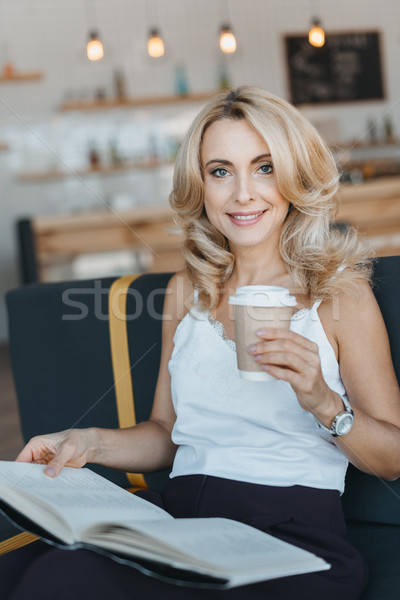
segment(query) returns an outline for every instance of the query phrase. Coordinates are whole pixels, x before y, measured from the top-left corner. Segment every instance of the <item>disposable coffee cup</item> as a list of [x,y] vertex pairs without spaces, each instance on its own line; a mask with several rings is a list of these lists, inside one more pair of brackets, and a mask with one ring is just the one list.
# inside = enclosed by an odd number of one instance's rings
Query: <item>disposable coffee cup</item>
[[235,296],[229,297],[229,304],[234,306],[235,339],[236,343],[239,376],[244,379],[254,381],[271,381],[277,379],[270,374],[262,370],[262,366],[254,360],[254,355],[250,355],[247,351],[247,346],[260,342],[261,338],[256,335],[256,331],[263,328],[290,328],[290,320],[294,313],[294,308],[297,304],[296,298],[290,294],[289,290],[282,287],[257,285],[237,287]]

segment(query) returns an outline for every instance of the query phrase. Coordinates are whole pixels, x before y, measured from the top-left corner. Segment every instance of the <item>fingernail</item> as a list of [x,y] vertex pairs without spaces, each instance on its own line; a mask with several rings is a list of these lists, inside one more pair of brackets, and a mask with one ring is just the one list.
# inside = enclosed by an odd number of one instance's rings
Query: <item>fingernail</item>
[[255,351],[256,347],[256,346],[257,345],[253,344],[247,347],[247,351],[250,353]]
[[260,335],[265,335],[267,334],[267,330],[265,329],[260,329],[256,331],[256,335],[262,336]]
[[45,474],[48,476],[53,477],[56,475],[56,468],[52,466],[50,466],[45,470]]

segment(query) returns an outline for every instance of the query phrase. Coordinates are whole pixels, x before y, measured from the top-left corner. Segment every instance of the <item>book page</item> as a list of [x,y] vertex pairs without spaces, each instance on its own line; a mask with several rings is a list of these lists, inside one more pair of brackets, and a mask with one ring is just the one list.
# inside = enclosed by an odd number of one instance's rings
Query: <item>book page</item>
[[[67,521],[74,536],[73,542],[78,540],[80,530],[94,523],[105,521],[111,521],[116,524],[123,524],[128,520],[164,519],[168,520],[173,519],[167,512],[145,500],[137,497],[88,469],[77,469],[65,467],[59,476],[53,479],[44,475],[45,465],[0,461],[0,495],[5,502],[9,501],[12,506],[18,508],[21,492],[32,501],[34,497],[37,501],[36,509],[32,503],[31,515],[33,519],[37,521],[38,511],[43,512],[43,507],[47,506],[52,508],[54,512],[59,513]],[[19,508],[29,516],[25,504]],[[41,520],[40,525],[47,528]]]
[[[112,531],[102,537],[98,530],[94,535],[97,545],[122,551],[133,556],[146,556],[153,546],[155,555],[161,560],[162,556],[168,557],[164,560],[169,565],[182,568],[185,561],[188,568],[198,572],[212,574],[230,581],[230,586],[237,585],[300,573],[329,569],[330,565],[317,556],[240,522],[222,518],[196,518],[192,519],[176,519],[172,521],[149,521],[135,525],[127,523],[124,531]],[[132,525],[131,536],[127,528]],[[142,538],[136,535],[140,531]],[[90,543],[90,534],[86,539]]]
[[221,518],[195,518],[193,519],[176,519],[172,522],[154,522],[142,523],[134,527],[163,543],[172,545],[175,549],[201,561],[215,566],[219,569],[239,570],[252,571],[268,565],[276,565],[293,560],[303,561],[313,559],[314,555],[247,525],[233,520]]

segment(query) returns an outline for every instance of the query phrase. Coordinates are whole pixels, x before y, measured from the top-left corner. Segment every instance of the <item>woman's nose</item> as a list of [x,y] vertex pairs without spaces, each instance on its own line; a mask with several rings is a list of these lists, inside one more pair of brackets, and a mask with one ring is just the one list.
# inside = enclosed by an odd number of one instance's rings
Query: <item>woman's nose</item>
[[238,177],[237,182],[235,193],[236,193],[236,200],[241,203],[247,203],[253,200],[255,196],[254,195],[254,188],[250,178],[245,176],[241,177]]

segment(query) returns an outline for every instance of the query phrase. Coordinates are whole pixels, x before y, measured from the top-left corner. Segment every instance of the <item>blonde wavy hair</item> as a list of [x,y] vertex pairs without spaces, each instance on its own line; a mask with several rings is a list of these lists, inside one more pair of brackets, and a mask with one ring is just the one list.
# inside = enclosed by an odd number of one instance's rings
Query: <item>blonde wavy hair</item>
[[[264,139],[271,153],[278,190],[290,202],[290,208],[282,229],[280,241],[280,252],[297,291],[315,298],[329,299],[348,286],[359,288],[361,281],[370,280],[372,267],[371,249],[366,247],[352,227],[343,232],[331,226],[336,213],[339,184],[339,173],[329,148],[309,121],[287,101],[258,88],[244,86],[233,91],[217,93],[196,117],[181,144],[176,159],[170,203],[176,214],[176,221],[183,230],[185,238],[183,249],[188,276],[199,293],[199,303],[206,309],[214,308],[218,305],[225,283],[232,271],[235,259],[229,248],[229,240],[209,222],[204,207],[204,189],[201,160],[201,151],[203,136],[208,127],[216,121],[245,119]],[[343,264],[348,268],[337,272]]]

